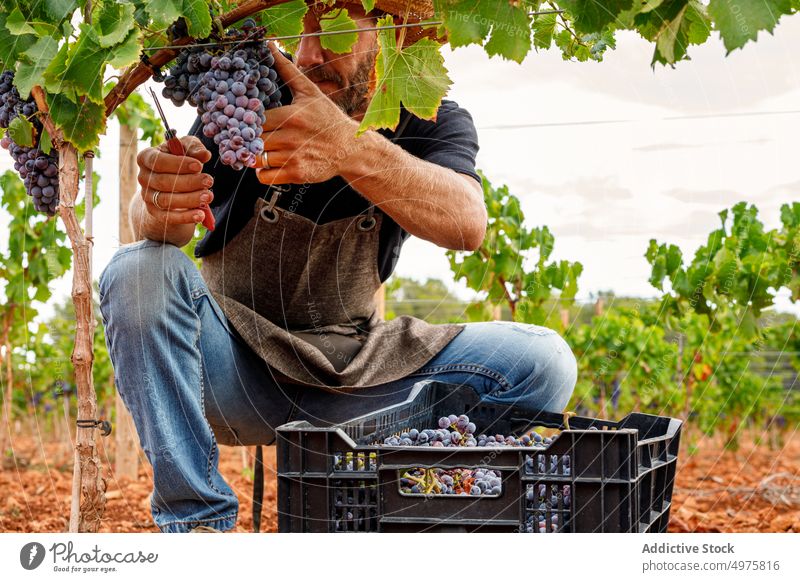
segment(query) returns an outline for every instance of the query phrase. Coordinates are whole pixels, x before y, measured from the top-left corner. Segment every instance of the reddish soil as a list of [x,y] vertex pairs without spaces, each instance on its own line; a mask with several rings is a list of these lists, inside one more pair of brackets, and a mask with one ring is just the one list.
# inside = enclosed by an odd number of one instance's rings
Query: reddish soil
[[[725,451],[717,439],[701,439],[697,453],[689,456],[685,446],[681,452],[670,523],[670,532],[800,532],[800,438],[795,437],[772,449],[764,445],[743,445],[737,452]],[[17,462],[8,457],[0,470],[0,532],[66,532],[69,514],[72,474],[71,451],[59,443],[38,441],[18,436],[14,442]],[[100,532],[159,532],[151,520],[149,500],[152,485],[150,465],[140,451],[139,479],[116,478],[111,471],[112,462],[102,444],[100,454],[107,472],[107,505]],[[239,520],[235,532],[252,532],[252,467],[255,447],[246,448],[243,456],[241,448],[221,447],[221,472],[240,500]],[[276,504],[275,449],[268,446],[265,450],[266,479],[261,531],[277,532]]]

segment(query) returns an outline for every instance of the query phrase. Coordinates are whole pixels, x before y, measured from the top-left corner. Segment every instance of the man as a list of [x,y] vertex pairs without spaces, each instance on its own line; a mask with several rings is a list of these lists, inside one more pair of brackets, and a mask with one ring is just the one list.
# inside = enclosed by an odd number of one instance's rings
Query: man
[[[188,156],[171,156],[165,147],[145,149],[139,156],[141,193],[132,202],[131,214],[137,242],[120,248],[100,277],[101,310],[119,391],[136,424],[142,446],[153,468],[154,490],[151,507],[156,525],[164,532],[233,529],[237,518],[239,500],[217,470],[218,444],[274,444],[276,427],[301,417],[319,425],[337,422],[405,399],[414,383],[428,377],[470,386],[487,401],[560,412],[566,405],[576,382],[576,359],[559,334],[544,327],[507,322],[434,325],[407,316],[383,322],[377,315],[373,293],[390,276],[402,244],[411,234],[446,248],[472,250],[482,244],[487,218],[475,162],[477,135],[469,113],[450,100],[442,103],[435,122],[421,120],[403,110],[398,130],[354,135],[371,97],[368,81],[377,51],[375,31],[361,30],[352,52],[341,56],[323,49],[318,36],[303,36],[292,63],[271,45],[277,71],[287,88],[286,106],[268,111],[263,136],[266,153],[258,168],[237,172],[218,163],[217,146],[199,134],[199,121],[182,140]],[[180,249],[191,240],[204,202],[209,202],[218,224],[197,246],[196,255],[204,259],[200,271]],[[346,5],[361,29],[375,27],[376,17],[365,14],[359,2]],[[311,9],[305,18],[304,33],[319,31],[320,12]]]

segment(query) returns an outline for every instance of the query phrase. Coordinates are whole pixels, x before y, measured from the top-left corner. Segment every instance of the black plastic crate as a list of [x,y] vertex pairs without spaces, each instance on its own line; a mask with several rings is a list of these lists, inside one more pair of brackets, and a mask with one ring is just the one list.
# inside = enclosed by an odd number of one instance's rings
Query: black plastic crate
[[[672,418],[633,412],[618,422],[574,416],[566,430],[563,416],[549,412],[525,413],[516,407],[483,403],[471,388],[428,380],[417,383],[406,401],[334,426],[316,427],[305,421],[290,422],[278,428],[277,450],[278,478],[278,523],[280,532],[393,532],[456,531],[552,533],[557,532],[667,532],[682,422]],[[410,428],[434,428],[440,416],[466,413],[482,433],[521,434],[537,426],[562,429],[546,447],[416,447],[375,445],[388,436]],[[411,468],[433,469],[476,468],[500,471],[502,492],[491,496],[409,494],[401,492],[400,477]]]

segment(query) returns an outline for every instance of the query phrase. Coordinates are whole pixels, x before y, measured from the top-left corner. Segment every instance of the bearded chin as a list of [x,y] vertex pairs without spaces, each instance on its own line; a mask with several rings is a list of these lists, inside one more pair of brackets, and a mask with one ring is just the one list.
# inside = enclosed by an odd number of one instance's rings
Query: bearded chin
[[374,70],[375,56],[373,52],[372,58],[367,59],[359,65],[347,87],[334,93],[331,97],[335,104],[349,116],[366,108],[370,87],[374,85]]

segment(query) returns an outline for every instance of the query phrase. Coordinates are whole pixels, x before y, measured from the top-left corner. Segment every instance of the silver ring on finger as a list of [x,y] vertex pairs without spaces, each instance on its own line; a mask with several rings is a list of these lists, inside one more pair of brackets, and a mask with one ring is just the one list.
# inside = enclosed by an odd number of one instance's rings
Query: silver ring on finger
[[270,167],[268,163],[268,152],[264,149],[260,155],[260,159],[262,168],[268,168]]
[[153,199],[152,201],[155,207],[162,211],[166,211],[168,209],[161,207],[158,201],[158,199],[161,193],[161,191],[157,190],[154,191]]

